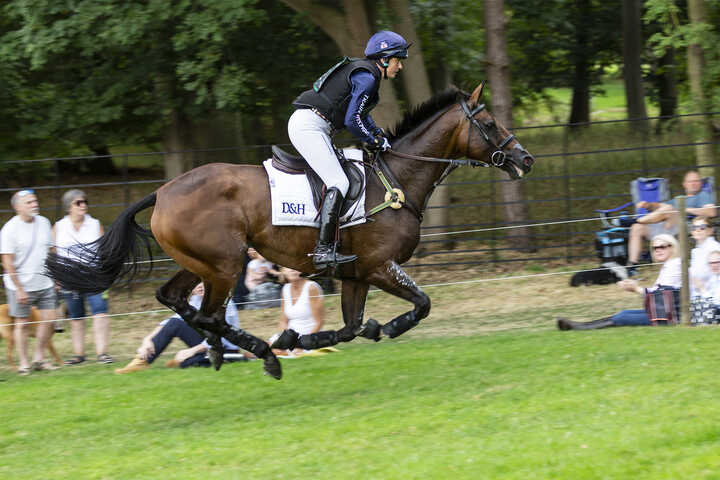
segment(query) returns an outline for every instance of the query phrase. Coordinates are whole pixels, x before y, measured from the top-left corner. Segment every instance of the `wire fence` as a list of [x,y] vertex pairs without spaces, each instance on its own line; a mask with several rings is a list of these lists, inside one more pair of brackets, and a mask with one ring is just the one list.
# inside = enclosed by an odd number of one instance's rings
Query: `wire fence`
[[[509,180],[492,171],[473,171],[453,181],[456,174],[438,187],[448,190],[449,203],[428,206],[428,211],[441,211],[445,221],[422,225],[420,244],[416,256],[405,266],[409,268],[450,267],[535,261],[561,261],[570,262],[595,259],[594,236],[601,226],[590,223],[599,220],[594,209],[611,207],[630,201],[629,181],[637,177],[656,176],[674,178],[691,168],[715,171],[718,163],[694,165],[694,150],[705,147],[716,148],[720,140],[686,141],[691,136],[682,123],[715,116],[719,111],[670,116],[525,126],[514,129],[523,132],[544,132],[534,139],[539,141],[551,137],[550,131],[559,131],[554,140],[545,143],[548,152],[536,152],[536,172],[524,179],[525,197],[517,199],[503,197],[501,189]],[[45,164],[51,165],[51,181],[23,187],[36,189],[41,196],[46,193],[56,199],[54,204],[41,197],[44,216],[59,218],[63,215],[60,197],[63,191],[73,188],[85,189],[92,196],[95,191],[104,201],[92,204],[93,214],[107,224],[134,200],[166,182],[165,178],[134,178],[129,170],[133,160],[170,154],[237,154],[239,163],[245,160],[240,154],[249,152],[269,157],[271,145],[260,144],[235,147],[132,153],[32,159],[7,160],[1,163],[15,166]],[[675,119],[680,126],[661,138],[652,136],[644,129],[639,136],[621,137],[617,130],[611,130],[599,141],[574,144],[573,140],[579,129],[633,125],[640,121],[668,122]],[[108,182],[66,182],[67,176],[61,173],[60,164],[110,158],[118,165],[117,180]],[[504,210],[516,206],[527,207],[530,212],[528,217],[512,221],[504,220]],[[12,208],[0,209],[0,218],[5,222],[13,213]],[[8,196],[18,188],[0,187],[0,195]],[[631,145],[610,145],[611,141],[638,143]],[[573,148],[599,144],[604,148]],[[431,256],[439,260],[428,261]]]

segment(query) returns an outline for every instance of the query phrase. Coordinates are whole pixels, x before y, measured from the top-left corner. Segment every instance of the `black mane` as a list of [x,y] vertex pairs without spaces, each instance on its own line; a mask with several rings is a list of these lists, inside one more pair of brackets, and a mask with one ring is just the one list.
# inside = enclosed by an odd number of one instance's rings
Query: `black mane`
[[403,120],[390,130],[390,136],[389,140],[392,141],[405,135],[413,130],[426,120],[447,107],[458,101],[458,96],[465,93],[456,88],[450,88],[435,95],[431,98],[405,114]]

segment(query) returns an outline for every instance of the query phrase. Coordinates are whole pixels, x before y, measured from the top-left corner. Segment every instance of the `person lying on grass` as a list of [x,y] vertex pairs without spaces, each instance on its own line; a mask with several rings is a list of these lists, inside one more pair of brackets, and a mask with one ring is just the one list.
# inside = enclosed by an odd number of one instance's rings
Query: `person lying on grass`
[[[661,234],[654,237],[651,242],[651,251],[654,262],[663,264],[656,281],[651,288],[642,288],[635,279],[626,279],[616,283],[623,290],[636,293],[643,297],[648,293],[655,291],[663,287],[680,288],[682,283],[681,260],[678,255],[678,245],[676,240],[671,234]],[[564,318],[557,318],[557,328],[561,330],[588,330],[620,326],[648,326],[652,325],[644,308],[636,310],[624,310],[612,316],[589,322],[574,322]]]
[[[176,314],[159,324],[154,330],[143,339],[135,357],[127,366],[115,370],[116,375],[134,372],[146,369],[161,355],[174,338],[180,338],[188,347],[178,351],[173,359],[166,362],[166,367],[176,367],[185,368],[193,366],[208,366],[212,365],[206,354],[210,347],[205,339]],[[226,311],[225,320],[229,325],[239,328],[239,322],[236,305],[229,301]],[[204,286],[201,282],[193,291],[188,304],[199,310],[204,292]],[[221,338],[226,354],[239,352],[240,348],[223,338]]]

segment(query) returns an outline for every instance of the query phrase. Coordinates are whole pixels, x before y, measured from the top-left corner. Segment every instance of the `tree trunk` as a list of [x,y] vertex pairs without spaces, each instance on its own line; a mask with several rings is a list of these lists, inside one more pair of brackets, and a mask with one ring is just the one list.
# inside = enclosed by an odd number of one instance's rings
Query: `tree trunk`
[[[687,64],[687,69],[691,95],[694,101],[695,112],[700,113],[708,111],[708,102],[703,87],[703,80],[705,65],[704,53],[701,45],[692,42],[688,45]],[[696,26],[707,23],[708,19],[707,8],[704,0],[688,0],[688,12],[691,25]],[[709,142],[712,137],[712,126],[710,116],[705,116],[696,130],[695,142]],[[696,150],[696,165],[709,165],[713,163],[712,145],[697,145]],[[713,175],[712,168],[707,167],[701,169],[701,175]]]
[[[395,30],[414,46],[409,50],[409,57],[403,61],[403,71],[399,74],[402,78],[410,109],[424,102],[432,96],[432,91],[422,52],[420,41],[416,32],[411,14],[408,0],[388,0],[388,4],[396,19]],[[434,227],[449,225],[449,208],[428,208],[423,223],[423,227]],[[435,207],[449,204],[450,194],[448,187],[436,188],[429,201],[428,206]],[[454,247],[452,240],[444,236],[437,239],[447,241],[434,243],[433,245],[446,249]]]
[[[623,0],[623,13],[622,17],[623,27],[623,44],[624,78],[628,119],[635,119],[646,118],[647,116],[641,66],[642,38],[642,20],[641,16],[642,2],[638,0]],[[630,123],[632,130],[647,131],[648,125],[647,120],[639,120]]]
[[[491,95],[493,112],[497,119],[509,129],[512,129],[512,100],[510,88],[509,58],[507,52],[505,28],[506,22],[504,0],[484,0],[485,21],[487,34],[487,49],[488,77],[491,88]],[[524,200],[523,184],[519,182],[502,182],[500,185],[504,208],[505,223],[514,225],[526,223],[529,217],[527,205]],[[511,229],[507,237],[512,244],[524,252],[535,251],[534,241],[528,228]]]
[[[365,45],[371,34],[371,27],[365,7],[365,3],[357,0],[343,0],[343,11],[338,9],[315,3],[311,0],[281,0],[285,4],[297,11],[305,14],[335,42],[343,55],[359,57],[363,57]],[[372,115],[378,126],[386,129],[392,126],[402,118],[395,93],[388,81],[382,81],[380,88],[380,100]]]
[[[658,65],[657,84],[659,100],[660,114],[661,117],[669,117],[676,114],[677,104],[677,88],[675,55],[675,51],[673,47],[669,47],[665,52],[663,56],[658,59]],[[662,125],[673,119],[665,119],[661,118],[657,125],[656,133],[661,133]]]
[[574,18],[575,30],[575,44],[573,50],[573,56],[574,72],[572,98],[569,123],[586,123],[590,121],[590,71],[588,63],[588,59],[585,53],[588,49],[588,42],[589,44],[587,23],[591,20],[589,0],[576,0],[575,19]]
[[163,140],[165,176],[168,180],[180,175],[191,168],[192,164],[192,155],[186,151],[192,149],[192,143],[188,141],[191,137],[187,122],[182,115],[177,109],[173,109],[170,114],[170,124],[166,127]]

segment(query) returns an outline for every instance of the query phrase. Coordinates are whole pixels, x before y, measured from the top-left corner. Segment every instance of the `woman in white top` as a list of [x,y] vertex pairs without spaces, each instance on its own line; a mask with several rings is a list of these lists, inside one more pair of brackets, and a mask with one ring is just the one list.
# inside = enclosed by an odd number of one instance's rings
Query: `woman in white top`
[[708,262],[709,254],[713,251],[720,250],[720,244],[713,236],[714,230],[707,217],[699,216],[693,219],[691,226],[691,234],[695,242],[695,248],[691,250],[690,275],[691,294],[694,296],[699,294],[702,289],[704,283],[710,278],[711,274]]
[[[107,316],[108,306],[105,293],[91,295],[64,291],[63,295],[68,311],[69,318],[76,319],[71,321],[71,334],[74,356],[63,363],[67,365],[76,365],[85,362],[84,346],[85,326],[85,300],[88,303],[93,320],[93,327],[98,363],[113,363],[113,359],[107,352],[110,330],[109,320]],[[63,193],[62,200],[63,206],[68,214],[54,225],[53,233],[57,255],[73,258],[77,258],[77,249],[96,240],[104,234],[103,228],[99,221],[88,214],[88,204],[87,197],[83,191],[77,189],[73,189]]]
[[[323,293],[321,287],[315,282],[300,276],[300,272],[283,266],[280,271],[282,275],[287,282],[282,289],[281,320],[279,326],[281,331],[292,329],[300,335],[304,335],[320,331],[323,325],[324,319]],[[295,355],[303,353],[303,349],[296,349],[292,352],[274,349],[275,355]],[[269,343],[272,344],[279,334],[270,339]]]
[[[622,280],[616,284],[625,291],[636,293],[644,297],[646,293],[654,291],[661,287],[670,287],[678,289],[682,286],[682,273],[681,260],[678,255],[678,247],[677,240],[670,234],[661,234],[654,237],[651,241],[651,252],[654,262],[663,264],[656,281],[652,287],[646,288],[639,286],[636,280],[630,279]],[[619,326],[651,326],[650,320],[644,309],[641,310],[624,310],[610,317],[588,322],[573,322],[563,318],[557,318],[557,325],[560,330],[587,330]]]

